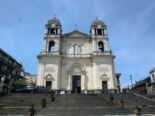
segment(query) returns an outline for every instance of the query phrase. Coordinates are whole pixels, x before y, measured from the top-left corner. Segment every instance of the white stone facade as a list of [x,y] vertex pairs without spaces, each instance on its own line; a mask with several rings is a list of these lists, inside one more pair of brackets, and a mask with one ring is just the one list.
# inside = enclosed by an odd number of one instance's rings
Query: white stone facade
[[91,28],[90,35],[83,33],[76,29],[71,32],[66,34],[62,34],[60,21],[55,18],[48,21],[46,25],[44,41],[44,45],[43,49],[38,56],[39,63],[38,67],[37,86],[44,86],[48,89],[58,90],[62,90],[67,92],[80,93],[82,92],[87,93],[98,93],[102,92],[105,93],[109,91],[116,92],[117,90],[117,83],[115,74],[114,61],[115,56],[112,53],[109,47],[109,41],[107,33],[107,26],[102,21],[97,19],[92,23]]
[[32,84],[36,85],[37,75],[33,75],[27,72],[24,73],[24,78],[26,79],[26,83],[29,85],[30,84]]

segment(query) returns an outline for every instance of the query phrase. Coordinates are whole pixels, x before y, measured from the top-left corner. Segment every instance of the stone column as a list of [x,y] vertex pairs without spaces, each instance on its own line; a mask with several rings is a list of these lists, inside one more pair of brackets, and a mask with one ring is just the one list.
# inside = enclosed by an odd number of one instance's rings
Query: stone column
[[71,81],[73,80],[71,79],[72,77],[70,71],[68,71],[68,93],[71,93],[72,88],[71,84],[73,83]]
[[95,31],[95,35],[98,35],[97,30],[96,28]]
[[92,46],[93,50],[92,49],[93,53],[96,51],[96,42],[94,38],[92,41],[93,48]]
[[102,35],[104,35],[104,29],[102,29]]
[[57,34],[61,34],[61,31],[58,27],[57,32]]
[[107,34],[107,30],[105,28],[104,30],[104,34],[106,35]]
[[45,28],[44,34],[48,34],[48,30],[49,29]]
[[81,81],[81,91],[85,91],[85,81],[84,72],[82,70]]
[[46,44],[45,48],[46,46],[46,51],[50,50],[49,49],[49,41],[45,40],[45,46]]
[[92,35],[95,35],[95,29],[92,29]]
[[47,42],[45,38],[44,41],[43,50],[41,51],[48,51],[47,44]]

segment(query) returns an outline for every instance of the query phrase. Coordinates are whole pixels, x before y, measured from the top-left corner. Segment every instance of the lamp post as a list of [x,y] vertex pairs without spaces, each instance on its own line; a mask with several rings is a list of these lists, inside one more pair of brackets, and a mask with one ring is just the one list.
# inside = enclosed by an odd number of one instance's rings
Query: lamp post
[[131,87],[132,88],[133,88],[132,77],[132,75],[130,75]]

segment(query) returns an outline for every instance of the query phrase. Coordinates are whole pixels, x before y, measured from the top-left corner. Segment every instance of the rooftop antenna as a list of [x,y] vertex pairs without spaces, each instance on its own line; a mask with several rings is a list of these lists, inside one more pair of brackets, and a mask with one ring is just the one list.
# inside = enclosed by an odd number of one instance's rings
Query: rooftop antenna
[[54,14],[54,18],[56,19],[56,14]]
[[96,14],[96,20],[98,20],[98,16]]
[[131,88],[133,88],[132,77],[131,73],[129,77],[130,77],[131,84]]

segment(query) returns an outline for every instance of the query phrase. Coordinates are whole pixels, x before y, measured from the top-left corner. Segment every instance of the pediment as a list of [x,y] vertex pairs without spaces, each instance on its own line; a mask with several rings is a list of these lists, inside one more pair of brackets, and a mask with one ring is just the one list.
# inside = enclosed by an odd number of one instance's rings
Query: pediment
[[81,32],[78,30],[74,30],[74,31],[67,33],[63,35],[63,38],[77,38],[75,37],[82,38],[89,38],[89,35],[85,33]]
[[54,80],[53,76],[50,74],[49,74],[45,76],[45,79],[48,80]]

